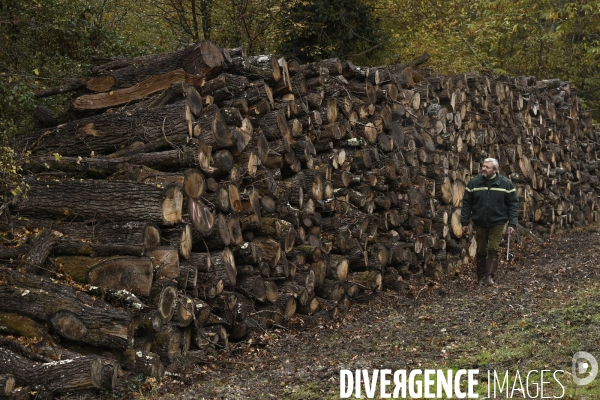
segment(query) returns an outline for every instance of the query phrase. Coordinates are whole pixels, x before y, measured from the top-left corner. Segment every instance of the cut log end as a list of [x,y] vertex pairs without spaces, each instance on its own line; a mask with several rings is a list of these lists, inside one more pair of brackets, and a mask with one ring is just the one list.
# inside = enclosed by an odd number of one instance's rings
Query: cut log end
[[144,248],[147,250],[151,250],[155,248],[160,245],[160,229],[154,224],[147,224],[143,230],[142,237]]
[[201,172],[197,170],[191,170],[186,172],[184,179],[183,187],[184,191],[187,196],[195,199],[199,199],[203,195],[205,188],[205,181],[203,176]]
[[183,195],[182,191],[178,186],[174,185],[170,185],[165,188],[164,194],[164,198],[162,207],[163,223],[166,225],[172,225],[181,222],[182,218],[182,213]]

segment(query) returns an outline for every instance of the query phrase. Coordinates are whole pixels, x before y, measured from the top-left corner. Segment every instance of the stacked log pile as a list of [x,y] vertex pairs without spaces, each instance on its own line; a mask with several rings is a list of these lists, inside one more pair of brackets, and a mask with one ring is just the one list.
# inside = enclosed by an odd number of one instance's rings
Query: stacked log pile
[[[373,68],[358,67],[335,59],[305,65],[273,56],[248,57],[242,49],[224,50],[205,40],[172,53],[129,59],[116,59],[96,68],[72,106],[83,117],[21,137],[16,150],[30,152],[27,198],[13,199],[1,224],[10,239],[0,250],[0,316],[7,335],[2,340],[0,374],[5,381],[45,393],[113,387],[123,370],[157,377],[183,353],[210,354],[251,333],[281,326],[306,327],[338,319],[353,302],[369,303],[377,290],[405,291],[414,276],[441,277],[474,255],[474,242],[463,236],[459,221],[463,189],[487,156],[499,159],[502,172],[514,181],[521,201],[520,222],[523,228],[541,236],[598,220],[598,131],[582,116],[578,99],[568,82],[521,77],[491,77],[474,73],[445,76],[418,67],[419,62]],[[61,92],[61,87],[38,92],[39,97]],[[75,376],[67,382],[53,378],[59,374]]]

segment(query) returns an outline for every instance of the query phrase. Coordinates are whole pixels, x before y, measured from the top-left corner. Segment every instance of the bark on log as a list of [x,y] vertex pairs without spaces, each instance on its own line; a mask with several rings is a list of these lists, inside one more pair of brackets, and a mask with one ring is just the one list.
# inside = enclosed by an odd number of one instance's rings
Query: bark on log
[[178,328],[168,324],[163,327],[163,329],[154,335],[152,342],[152,352],[158,355],[163,363],[171,364],[181,353],[181,347],[182,335]]
[[23,150],[31,150],[33,154],[48,155],[56,153],[62,156],[81,156],[109,154],[126,147],[135,141],[146,143],[161,138],[165,135],[164,126],[169,126],[169,135],[189,135],[189,129],[185,114],[185,104],[178,102],[156,110],[148,110],[144,108],[139,108],[94,116],[77,120],[52,128],[33,132],[20,138],[16,147]]
[[108,92],[81,96],[76,99],[73,103],[73,108],[80,111],[87,110],[93,110],[113,107],[133,102],[144,98],[152,94],[166,89],[171,85],[177,82],[183,83],[192,84],[199,88],[204,85],[204,78],[197,75],[195,76],[186,74],[183,68],[164,73],[162,74],[154,75],[135,85],[125,88]]
[[150,377],[158,378],[162,378],[164,374],[164,366],[160,359],[160,357],[155,353],[132,349],[128,349],[123,352],[123,356],[120,361],[124,368],[134,373],[140,373]]
[[[187,45],[171,53],[162,53],[128,59],[118,59],[96,67],[93,72],[97,75],[88,81],[87,85],[89,89],[101,92],[113,88],[117,89],[131,87],[150,77],[171,71],[181,67],[187,74],[206,76],[207,79],[211,79],[219,74],[225,65],[221,49],[206,39],[197,43]],[[95,87],[96,83],[101,80],[108,81]]]
[[70,240],[66,239],[57,243],[53,250],[53,254],[63,256],[74,255],[94,257],[127,256],[132,256],[139,257],[143,255],[144,245],[142,244],[137,245],[129,244],[106,244],[100,243],[98,244],[82,242],[77,240]]
[[141,296],[148,296],[152,287],[153,275],[153,264],[150,258],[116,258],[105,261],[95,265],[87,271],[87,282],[90,284],[113,290],[126,290]]
[[87,356],[48,363],[35,363],[8,350],[0,348],[0,373],[4,374],[8,373],[14,375],[16,384],[20,386],[36,386],[53,393],[60,393],[88,389],[99,389],[104,378],[103,373],[103,364],[100,358],[95,356]]
[[[64,180],[56,182],[29,180],[30,189],[27,199],[20,200],[13,207],[13,212],[31,216],[39,215],[43,217],[49,214],[60,216],[71,215],[86,218],[115,219],[128,220],[133,217],[140,221],[154,222],[163,225],[172,225],[181,221],[181,211],[183,196],[181,190],[176,186],[170,185],[164,188],[159,185],[150,185],[141,183],[82,180],[78,181]],[[107,193],[115,197],[119,201],[106,201]]]
[[242,277],[239,282],[237,286],[240,292],[251,298],[262,302],[266,301],[267,297],[266,291],[267,291],[265,282],[263,278],[259,276],[251,276],[247,277]]
[[50,230],[43,229],[34,240],[29,251],[26,254],[21,263],[21,268],[25,271],[31,273],[37,273],[54,247],[60,239]]
[[[149,169],[147,165],[159,168],[188,167],[196,164],[196,150],[194,146],[184,146],[176,150],[172,150],[172,146],[177,146],[181,140],[178,136],[167,138],[164,144],[162,139],[145,144],[137,142],[122,150],[103,157],[73,157],[39,156],[31,160],[28,170],[37,173],[49,171],[62,171],[71,175],[76,178],[109,178],[113,180],[133,180],[150,183],[177,183],[181,186],[182,174],[171,174]],[[167,149],[159,152],[144,153],[144,151],[162,150]]]
[[41,339],[47,342],[52,342],[52,339],[48,332],[46,327],[30,318],[25,317],[18,314],[7,312],[0,312],[0,323],[5,329],[3,330],[5,334],[19,336],[29,339]]
[[[182,224],[173,228],[163,229],[161,233],[162,241],[167,245],[172,246],[177,248],[180,255],[185,259],[189,258],[192,248],[193,243],[192,238],[192,224]],[[145,247],[149,250],[153,250],[156,246],[149,249]]]
[[117,349],[123,349],[131,344],[135,324],[126,313],[98,300],[94,301],[92,297],[81,293],[63,284],[58,284],[50,279],[28,274],[24,274],[2,267],[0,271],[0,275],[7,284],[0,286],[0,295],[2,299],[0,309],[21,314],[37,320],[47,322],[62,336],[70,340]]
[[217,278],[222,279],[225,285],[232,286],[236,286],[236,278],[237,274],[236,267],[236,263],[233,254],[230,249],[226,247],[223,251],[214,253],[211,256],[212,267]]
[[84,79],[67,79],[64,84],[57,86],[43,89],[39,89],[35,90],[34,95],[35,98],[40,98],[49,97],[54,95],[66,93],[78,90],[85,85]]

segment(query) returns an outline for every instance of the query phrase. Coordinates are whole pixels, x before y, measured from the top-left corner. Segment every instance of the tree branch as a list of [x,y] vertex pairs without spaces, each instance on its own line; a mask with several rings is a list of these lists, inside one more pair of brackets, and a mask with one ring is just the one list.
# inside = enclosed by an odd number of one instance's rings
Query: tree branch
[[462,39],[467,45],[474,55],[477,60],[483,65],[487,68],[492,75],[493,78],[496,78],[492,68],[482,59],[479,56],[475,50],[463,35],[459,28],[456,29]]
[[342,58],[358,57],[363,55],[376,49],[382,46],[380,45],[382,44],[378,44],[360,53],[347,55],[342,56]]

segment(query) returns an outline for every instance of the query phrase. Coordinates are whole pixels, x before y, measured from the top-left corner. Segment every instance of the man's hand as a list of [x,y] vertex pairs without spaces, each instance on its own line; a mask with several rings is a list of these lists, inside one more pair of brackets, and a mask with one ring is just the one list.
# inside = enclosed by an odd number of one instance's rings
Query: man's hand
[[[513,235],[515,233],[515,229],[512,227],[508,227],[508,233],[509,235]],[[464,230],[464,227],[463,228]]]

